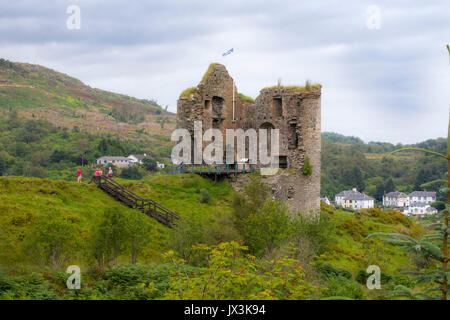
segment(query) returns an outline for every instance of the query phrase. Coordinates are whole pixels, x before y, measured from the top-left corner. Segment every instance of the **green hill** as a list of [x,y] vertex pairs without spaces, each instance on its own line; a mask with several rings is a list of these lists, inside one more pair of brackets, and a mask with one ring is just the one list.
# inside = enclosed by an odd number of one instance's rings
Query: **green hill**
[[[391,152],[402,147],[409,147],[422,148],[446,154],[447,140],[443,138],[431,139],[420,143],[409,145],[394,144],[382,142],[374,142],[364,143],[359,138],[345,136],[334,133],[322,132],[321,191],[322,196],[328,196],[331,200],[340,191],[355,188],[368,194],[381,202],[383,194],[396,190],[409,193],[415,190],[423,190],[420,184],[444,177],[447,170],[447,164],[445,160],[416,152],[398,153],[392,156]],[[439,191],[439,186],[429,186],[427,190]],[[438,200],[445,199],[445,193],[438,193]]]
[[[84,84],[79,80],[69,76],[41,66],[32,64],[12,62],[0,58],[0,111],[15,110],[27,118],[44,118],[56,125],[71,129],[76,126],[81,129],[90,132],[119,132],[125,137],[135,137],[135,129],[141,129],[150,134],[160,133],[167,134],[167,129],[174,125],[174,115],[163,110],[155,100],[136,99],[128,96],[92,88]],[[163,119],[166,131],[159,124]]]
[[[129,265],[129,256],[125,252],[118,257],[118,264],[101,274],[95,267],[96,263],[90,256],[91,237],[105,210],[115,208],[127,215],[135,211],[117,202],[100,190],[93,184],[20,177],[0,177],[0,298],[61,298],[118,299],[122,298],[141,299],[161,298],[171,289],[171,271],[174,266],[167,262],[165,254],[171,250],[178,250],[181,241],[183,251],[197,240],[209,246],[223,241],[240,240],[239,234],[234,231],[232,215],[236,195],[227,180],[216,184],[211,181],[195,175],[154,175],[139,181],[118,180],[140,196],[153,199],[183,216],[194,224],[181,232],[172,230],[147,217],[151,226],[146,245],[138,260],[138,265]],[[300,236],[301,250],[295,257],[303,266],[310,283],[316,288],[309,298],[316,298],[334,295],[350,295],[354,298],[374,298],[387,294],[387,291],[373,293],[360,284],[361,271],[371,264],[378,264],[391,281],[390,285],[407,282],[404,276],[400,276],[399,271],[415,265],[399,248],[376,241],[363,240],[370,232],[401,232],[415,237],[426,231],[398,212],[383,212],[377,209],[363,211],[359,214],[343,211],[324,205],[322,209],[322,223],[316,227],[306,224]],[[56,268],[35,260],[36,256],[28,248],[29,238],[35,240],[33,230],[43,221],[39,218],[52,219],[59,216],[75,228],[74,239],[78,244],[65,263]],[[65,267],[71,264],[79,265],[85,278],[84,287],[77,295],[65,288]],[[272,250],[268,255],[259,257],[257,265],[261,265],[279,254]],[[195,259],[188,262],[193,271],[202,266]]]

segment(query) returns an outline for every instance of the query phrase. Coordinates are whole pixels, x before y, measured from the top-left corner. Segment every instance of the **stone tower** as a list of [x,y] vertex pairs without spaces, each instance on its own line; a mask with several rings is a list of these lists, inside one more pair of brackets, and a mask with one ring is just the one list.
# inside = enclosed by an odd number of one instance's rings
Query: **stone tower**
[[[215,63],[211,64],[199,85],[184,91],[177,102],[177,127],[188,129],[192,134],[194,129],[194,121],[202,121],[203,129],[214,128],[220,129],[225,137],[225,129],[279,129],[279,142],[280,148],[277,160],[281,169],[277,175],[264,177],[264,181],[272,186],[273,193],[276,198],[287,203],[292,214],[298,211],[305,213],[317,210],[320,206],[321,119],[321,86],[308,84],[302,87],[298,86],[276,86],[262,89],[259,96],[254,100],[238,93],[232,79],[223,65]],[[309,173],[304,168],[308,161],[313,172]]]

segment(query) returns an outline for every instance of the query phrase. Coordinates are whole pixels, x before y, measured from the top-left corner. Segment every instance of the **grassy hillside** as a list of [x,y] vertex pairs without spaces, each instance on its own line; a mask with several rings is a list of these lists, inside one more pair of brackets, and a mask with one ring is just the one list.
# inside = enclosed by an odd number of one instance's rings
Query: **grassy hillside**
[[[170,288],[170,266],[164,263],[164,254],[173,248],[173,231],[149,218],[152,228],[148,235],[149,242],[137,261],[142,264],[133,267],[129,264],[129,257],[125,255],[119,256],[118,264],[101,276],[95,270],[95,261],[90,258],[88,252],[90,236],[106,208],[118,208],[127,215],[132,210],[115,201],[92,184],[19,177],[0,177],[0,297],[7,298],[2,282],[6,280],[29,286],[27,275],[37,274],[40,280],[35,280],[57,297],[74,298],[73,293],[64,288],[64,264],[57,269],[35,262],[27,249],[27,238],[31,235],[30,231],[41,218],[53,215],[64,217],[75,226],[79,245],[76,252],[66,264],[76,264],[81,266],[86,278],[85,286],[79,298],[161,298],[164,292]],[[310,237],[322,237],[322,250],[310,248],[306,237],[301,246],[305,251],[312,250],[297,257],[305,267],[312,284],[319,290],[314,297],[336,295],[336,283],[329,279],[329,273],[344,270],[351,279],[344,280],[351,290],[357,290],[356,298],[375,298],[374,293],[367,290],[356,281],[359,272],[371,264],[378,264],[383,271],[397,279],[401,270],[414,265],[408,256],[398,248],[375,241],[363,240],[369,233],[398,231],[415,237],[424,232],[422,228],[397,212],[382,212],[376,209],[364,211],[357,215],[324,205],[322,209],[322,216],[327,225]],[[118,180],[139,195],[156,200],[201,227],[208,228],[219,227],[212,233],[220,235],[228,226],[229,220],[221,220],[223,216],[232,214],[232,202],[235,194],[227,180],[216,184],[211,181],[195,175],[153,175],[139,181]],[[145,277],[156,272],[158,280],[163,282],[165,289],[155,296],[144,290],[150,281]],[[142,296],[127,296],[140,282],[145,283]],[[120,286],[109,278],[112,274],[125,280]],[[24,292],[22,298],[31,298],[38,293]],[[101,283],[109,288],[102,292],[99,288]],[[190,234],[186,233],[181,236],[188,238]],[[306,257],[313,254],[313,261]],[[12,298],[16,294],[8,291]],[[209,196],[204,199],[205,192]]]
[[[158,135],[151,139],[143,137],[136,139],[122,139],[115,134],[91,133],[77,129],[69,131],[65,128],[59,128],[45,120],[39,119],[32,119],[26,120],[13,111],[5,117],[0,117],[0,176],[24,176],[75,181],[77,169],[81,169],[86,176],[93,170],[89,165],[96,164],[96,159],[104,155],[127,156],[131,154],[141,154],[145,153],[162,162],[171,152],[170,138],[164,135]],[[119,173],[113,165],[115,173]],[[139,172],[147,173],[143,169]]]
[[[97,223],[98,219],[106,208],[119,208],[125,212],[133,210],[118,202],[99,189],[95,184],[70,182],[54,180],[19,177],[0,177],[0,228],[3,232],[0,242],[0,265],[12,265],[23,259],[26,261],[27,257],[21,255],[20,247],[27,230],[31,227],[38,217],[49,213],[66,217],[79,227],[80,239],[86,239],[90,229]],[[144,198],[153,199],[188,219],[207,221],[213,217],[215,212],[229,211],[229,207],[222,205],[230,200],[231,188],[227,182],[215,184],[208,180],[192,175],[155,175],[138,182],[116,179]],[[148,218],[154,228],[149,236],[152,239],[144,258],[146,262],[159,260],[161,253],[168,249],[168,235],[171,230],[152,219]],[[209,190],[213,198],[210,203],[199,203],[201,189]]]
[[[72,77],[41,66],[24,63],[18,63],[0,59],[0,110],[16,110],[22,115],[29,118],[44,118],[56,125],[71,129],[75,127],[90,132],[114,132],[119,133],[126,137],[133,138],[137,136],[135,130],[139,130],[149,135],[160,134],[167,134],[174,125],[174,115],[165,111],[153,100],[138,99],[123,95],[92,88]],[[163,128],[161,122],[165,123]]]

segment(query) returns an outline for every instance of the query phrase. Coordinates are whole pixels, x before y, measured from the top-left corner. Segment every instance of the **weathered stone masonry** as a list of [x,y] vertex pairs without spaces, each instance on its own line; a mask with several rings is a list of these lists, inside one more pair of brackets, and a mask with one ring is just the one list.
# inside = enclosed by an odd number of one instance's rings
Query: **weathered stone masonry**
[[[277,175],[265,177],[264,181],[272,186],[274,196],[278,199],[286,202],[292,214],[298,211],[305,213],[317,210],[320,206],[320,169],[321,147],[321,88],[318,84],[307,87],[291,87],[278,86],[263,89],[254,102],[239,98],[238,93],[232,79],[223,65],[219,64],[212,64],[199,85],[181,96],[177,104],[177,127],[188,129],[192,134],[194,129],[194,121],[202,121],[203,129],[214,128],[220,129],[225,137],[225,129],[276,128],[280,131],[280,151],[279,160],[280,166],[289,170],[282,170]],[[302,173],[306,157],[310,159],[312,174],[307,176]],[[235,113],[233,122],[233,88],[235,101]]]

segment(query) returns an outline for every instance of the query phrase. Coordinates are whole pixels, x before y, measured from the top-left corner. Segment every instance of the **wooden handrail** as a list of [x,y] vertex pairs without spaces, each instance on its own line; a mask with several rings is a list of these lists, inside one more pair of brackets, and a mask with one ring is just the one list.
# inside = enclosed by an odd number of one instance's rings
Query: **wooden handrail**
[[[93,176],[91,180],[95,182],[101,189],[129,205],[140,210],[144,213],[153,217],[162,223],[170,227],[175,227],[178,220],[184,220],[183,218],[171,210],[151,199],[145,199],[134,193],[130,190],[107,176]],[[128,201],[124,201],[125,198]]]

